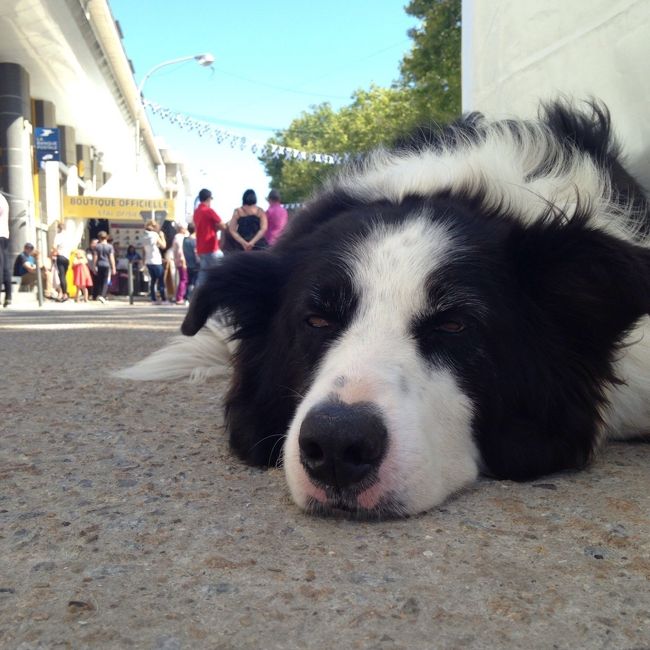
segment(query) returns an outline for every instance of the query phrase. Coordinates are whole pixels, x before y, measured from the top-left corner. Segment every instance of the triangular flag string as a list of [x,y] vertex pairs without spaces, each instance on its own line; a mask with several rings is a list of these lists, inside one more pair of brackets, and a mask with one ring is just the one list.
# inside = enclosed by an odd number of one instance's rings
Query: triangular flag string
[[144,99],[143,104],[151,110],[153,114],[182,129],[194,132],[200,137],[212,139],[219,145],[228,145],[233,149],[238,148],[243,151],[247,149],[254,155],[270,156],[275,159],[298,160],[327,164],[341,164],[347,162],[352,157],[348,154],[343,155],[315,152],[309,152],[281,145],[251,140],[249,138],[218,127],[209,122],[196,119],[187,115],[173,111],[158,104]]

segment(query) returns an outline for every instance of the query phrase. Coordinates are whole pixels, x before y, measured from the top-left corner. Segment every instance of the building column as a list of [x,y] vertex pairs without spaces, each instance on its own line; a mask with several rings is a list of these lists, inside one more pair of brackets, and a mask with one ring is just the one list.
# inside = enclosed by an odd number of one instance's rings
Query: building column
[[0,186],[6,193],[10,209],[9,222],[11,246],[10,253],[14,258],[23,248],[24,243],[34,239],[35,233],[33,219],[33,192],[32,183],[29,121],[30,117],[30,87],[29,74],[22,66],[12,63],[0,63]]

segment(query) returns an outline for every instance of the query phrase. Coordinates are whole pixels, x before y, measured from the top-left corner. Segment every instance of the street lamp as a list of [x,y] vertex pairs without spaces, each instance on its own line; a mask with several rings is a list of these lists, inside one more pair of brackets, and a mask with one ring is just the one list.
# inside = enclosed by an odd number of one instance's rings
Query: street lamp
[[138,171],[140,154],[140,111],[143,110],[142,95],[145,84],[149,77],[158,70],[167,66],[192,60],[196,60],[198,64],[204,67],[210,66],[214,63],[215,59],[214,55],[210,53],[204,53],[200,54],[187,56],[165,61],[154,66],[144,75],[137,89],[137,96],[138,102],[136,110],[136,171]]

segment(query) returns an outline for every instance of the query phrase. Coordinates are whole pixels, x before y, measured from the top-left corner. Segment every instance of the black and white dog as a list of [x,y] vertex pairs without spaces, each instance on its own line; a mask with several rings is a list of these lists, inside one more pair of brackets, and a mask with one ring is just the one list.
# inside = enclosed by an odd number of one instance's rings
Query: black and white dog
[[650,286],[649,215],[641,188],[624,168],[611,134],[608,110],[594,101],[581,112],[562,102],[544,107],[538,121],[488,121],[475,113],[440,131],[426,130],[392,150],[380,150],[342,172],[294,218],[276,246],[267,251],[228,256],[194,295],[179,338],[122,375],[150,379],[231,373],[225,416],[233,451],[248,464],[272,465],[282,459],[291,493],[297,505],[314,512],[348,511],[359,516],[393,516],[424,511],[475,480],[478,474],[521,481],[559,470],[584,467],[605,437],[641,436],[650,430]]

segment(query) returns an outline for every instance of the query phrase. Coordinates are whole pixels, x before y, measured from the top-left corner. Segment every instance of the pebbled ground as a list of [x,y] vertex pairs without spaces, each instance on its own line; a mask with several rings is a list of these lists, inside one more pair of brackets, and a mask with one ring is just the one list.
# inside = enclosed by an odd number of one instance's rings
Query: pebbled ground
[[423,648],[650,648],[650,444],[610,444],[586,472],[555,475],[527,485],[486,480],[426,514],[399,521],[358,523],[340,519],[315,519],[302,514],[290,501],[281,470],[251,470],[230,456],[221,425],[222,384],[195,386],[184,383],[131,383],[113,379],[107,373],[154,350],[178,329],[184,308],[129,305],[115,302],[105,306],[64,304],[33,310],[24,307],[0,312],[0,361],[2,373],[0,430],[0,648],[296,649],[301,648],[402,649]]

